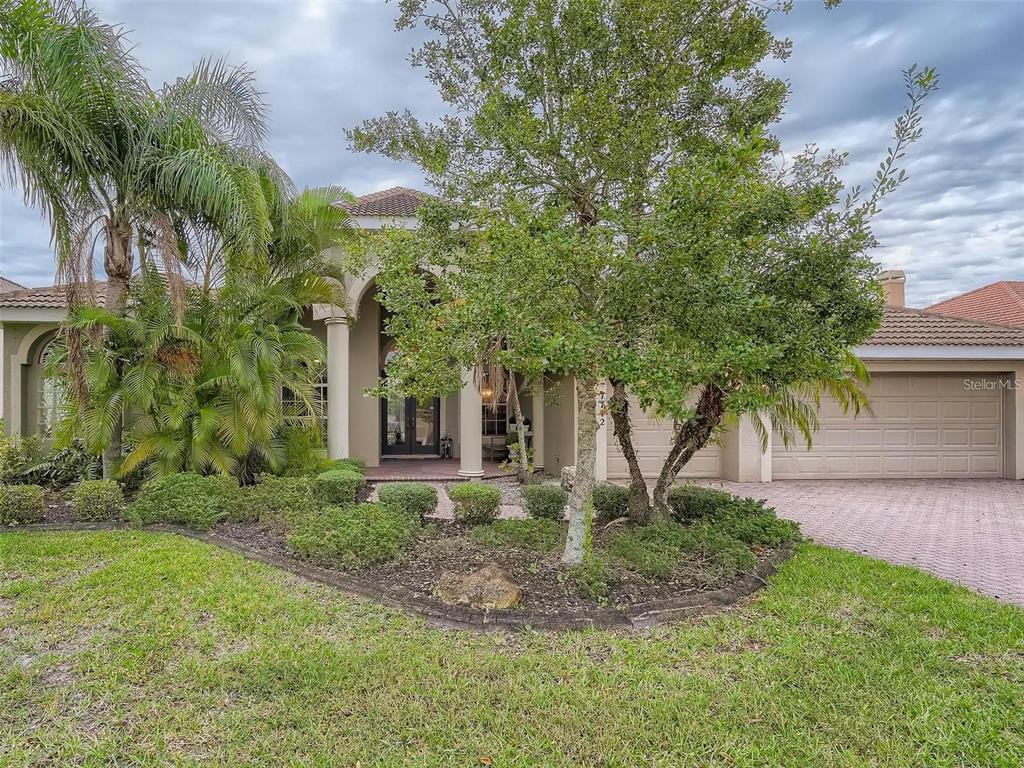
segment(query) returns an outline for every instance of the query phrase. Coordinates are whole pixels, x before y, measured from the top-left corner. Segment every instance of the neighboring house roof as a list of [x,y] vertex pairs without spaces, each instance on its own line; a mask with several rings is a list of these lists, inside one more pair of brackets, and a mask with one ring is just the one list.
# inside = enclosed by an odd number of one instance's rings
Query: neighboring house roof
[[1024,281],[999,281],[976,289],[928,307],[927,311],[953,316],[1006,325],[1024,326]]
[[1024,346],[1024,329],[950,316],[926,310],[887,306],[881,328],[863,344],[867,346]]
[[[29,309],[64,309],[67,305],[65,286],[58,285],[35,288],[25,288],[0,293],[0,308]],[[97,295],[104,295],[106,282],[96,282]]]
[[430,196],[426,193],[403,187],[395,187],[359,197],[353,201],[341,203],[341,207],[354,216],[395,217],[414,217],[424,199]]
[[4,293],[12,291],[24,289],[26,287],[1,276],[0,277],[0,293]]

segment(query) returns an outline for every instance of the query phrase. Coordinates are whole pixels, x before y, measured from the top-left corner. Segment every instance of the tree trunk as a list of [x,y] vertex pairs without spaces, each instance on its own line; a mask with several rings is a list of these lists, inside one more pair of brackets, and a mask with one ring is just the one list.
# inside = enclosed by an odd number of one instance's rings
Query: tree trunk
[[[107,277],[105,304],[107,310],[120,317],[126,316],[129,284],[133,269],[133,255],[131,245],[131,228],[122,211],[118,212],[106,222],[106,240],[104,256],[104,266]],[[114,479],[120,461],[123,425],[123,415],[119,413],[116,418],[112,430],[110,442],[104,451],[102,459],[104,479]]]
[[562,562],[573,565],[582,563],[589,541],[592,518],[592,495],[596,465],[597,441],[597,381],[593,379],[576,380],[577,408],[577,445],[575,475],[569,499],[569,525]]
[[516,430],[518,441],[518,458],[517,477],[523,483],[530,474],[530,461],[527,451],[526,430],[523,420],[523,415],[514,371],[510,372],[509,389],[509,399],[516,421]]
[[684,422],[677,422],[675,426],[672,445],[663,465],[654,490],[654,513],[659,516],[667,517],[672,514],[668,503],[668,491],[680,471],[693,456],[698,451],[704,447],[721,421],[724,413],[725,392],[716,385],[708,385],[703,389],[699,398],[694,416]]
[[609,408],[612,420],[614,433],[618,440],[629,470],[631,480],[628,502],[628,516],[635,523],[643,525],[651,521],[651,503],[646,482],[640,467],[632,441],[628,396],[624,384],[612,379],[612,393],[609,403]]

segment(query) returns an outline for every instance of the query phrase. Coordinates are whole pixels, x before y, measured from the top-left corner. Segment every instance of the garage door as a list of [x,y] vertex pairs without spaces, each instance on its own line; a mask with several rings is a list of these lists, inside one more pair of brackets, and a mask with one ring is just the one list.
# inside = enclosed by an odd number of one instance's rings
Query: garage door
[[[812,478],[869,478],[902,477],[916,478],[1001,477],[1002,467],[1002,402],[997,379],[964,374],[920,375],[876,374],[868,387],[874,415],[862,413],[857,419],[843,413],[836,401],[823,401],[820,416],[821,425],[809,452],[802,443],[787,449],[776,436],[773,446],[773,477],[777,479]],[[964,380],[970,380],[972,387],[966,389]]]
[[[672,421],[654,421],[642,411],[634,398],[630,396],[630,411],[633,443],[642,471],[646,477],[656,478],[660,472],[665,457],[671,445],[672,431]],[[697,453],[680,473],[680,477],[718,477],[720,470],[720,449],[716,446],[709,446]],[[628,467],[619,447],[618,440],[609,427],[607,469],[609,479],[621,479],[629,477]]]

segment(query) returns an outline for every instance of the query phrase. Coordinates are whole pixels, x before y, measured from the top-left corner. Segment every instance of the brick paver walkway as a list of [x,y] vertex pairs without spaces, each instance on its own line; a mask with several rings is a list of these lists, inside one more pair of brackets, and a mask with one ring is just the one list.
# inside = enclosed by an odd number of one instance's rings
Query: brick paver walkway
[[814,540],[899,564],[914,566],[1007,602],[1024,605],[1024,482],[1001,480],[984,481],[864,480],[860,481],[776,481],[768,484],[716,483],[737,494],[766,499],[781,515],[800,522],[803,532]]

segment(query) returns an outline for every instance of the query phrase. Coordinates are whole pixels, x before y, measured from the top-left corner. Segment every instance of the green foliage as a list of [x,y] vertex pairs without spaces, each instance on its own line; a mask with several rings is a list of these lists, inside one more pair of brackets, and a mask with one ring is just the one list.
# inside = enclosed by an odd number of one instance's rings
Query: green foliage
[[45,514],[45,497],[44,490],[36,485],[14,485],[0,484],[0,525],[6,525],[32,523],[43,521]]
[[657,521],[649,525],[638,527],[616,534],[608,546],[608,552],[628,567],[646,576],[664,579],[672,575],[682,563],[691,564],[699,563],[701,569],[717,576],[730,576],[742,570],[751,570],[757,561],[746,545],[711,525],[688,526],[669,521]]
[[283,459],[282,474],[289,477],[308,476],[314,476],[328,468],[323,445],[323,437],[319,429],[305,426],[287,426],[280,430],[280,434],[283,444]]
[[[295,463],[306,469],[317,460],[307,430],[292,427],[318,408],[312,394],[318,362],[325,355],[321,344],[301,322],[302,306],[330,299],[333,291],[326,282],[306,275],[237,276],[212,295],[194,287],[184,291],[183,316],[180,320],[160,274],[148,269],[131,290],[133,314],[125,319],[99,308],[83,307],[73,310],[67,326],[81,335],[90,395],[83,403],[72,398],[62,429],[63,435],[81,434],[95,451],[106,448],[112,433],[109,428],[120,411],[131,413],[132,449],[120,466],[122,475],[146,464],[148,473],[159,476],[180,472],[231,474],[247,482],[261,470],[281,471],[290,449]],[[50,364],[59,369],[67,369],[68,349],[60,346]],[[105,329],[101,346],[88,341]],[[287,403],[281,393],[290,392]]]
[[492,485],[476,482],[463,482],[449,487],[448,494],[454,506],[454,517],[456,522],[470,525],[485,524],[494,521],[497,517],[501,500],[501,494],[499,489]]
[[322,506],[314,493],[314,479],[309,477],[280,477],[263,474],[255,485],[241,487],[238,494],[231,500],[226,510],[226,519],[235,522],[254,522],[288,528],[296,521],[313,513]]
[[105,480],[84,480],[74,490],[72,498],[76,514],[79,519],[89,521],[103,521],[120,519],[124,504],[124,498],[122,490],[119,484],[113,481]]
[[689,522],[700,518],[711,517],[727,506],[733,501],[734,497],[725,491],[692,484],[683,484],[671,488],[668,493],[668,502],[674,518],[681,522]]
[[287,538],[288,545],[296,555],[310,560],[353,567],[368,563],[381,562],[394,559],[413,543],[420,524],[406,513],[381,504],[362,503],[343,507],[330,507],[299,521]]
[[627,516],[628,510],[629,488],[611,483],[599,483],[593,487],[593,503],[597,520],[602,521],[608,521]]
[[345,470],[349,470],[364,475],[366,471],[366,464],[365,460],[355,457],[332,460],[328,461],[321,471],[334,470],[332,469]]
[[87,451],[80,440],[54,451],[49,442],[36,436],[4,438],[3,462],[0,466],[0,482],[38,485],[58,489],[84,479],[93,479],[99,476],[101,469],[99,456]]
[[365,479],[363,475],[349,469],[335,469],[320,473],[315,479],[314,490],[318,497],[328,504],[335,505],[344,505],[354,503],[365,486]]
[[178,473],[154,479],[144,484],[136,500],[129,507],[126,517],[136,525],[145,525],[155,523],[177,524],[198,530],[206,530],[225,517],[234,504],[239,492],[237,481],[227,476],[204,476],[193,473]]
[[551,519],[531,519],[529,520],[496,520],[488,524],[474,526],[470,531],[470,536],[473,540],[486,547],[497,549],[513,548],[527,551],[546,552],[555,550],[561,543],[563,536],[563,526]]
[[524,485],[520,489],[528,515],[533,518],[543,518],[553,520],[562,520],[569,495],[559,485],[547,484],[539,485]]
[[399,510],[417,520],[422,524],[427,516],[435,512],[438,504],[438,496],[436,488],[428,484],[407,482],[405,483],[388,483],[380,485],[377,490],[379,502],[383,505]]
[[774,547],[795,542],[801,538],[798,524],[792,521],[778,518],[774,509],[767,506],[762,500],[733,498],[730,503],[716,513],[713,523],[715,528],[750,546],[761,546]]
[[605,559],[591,555],[586,557],[581,564],[570,567],[567,572],[568,577],[583,598],[600,601],[607,597],[612,579],[612,574]]

